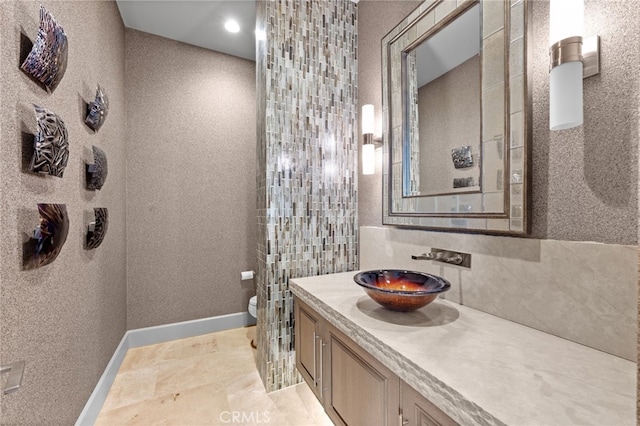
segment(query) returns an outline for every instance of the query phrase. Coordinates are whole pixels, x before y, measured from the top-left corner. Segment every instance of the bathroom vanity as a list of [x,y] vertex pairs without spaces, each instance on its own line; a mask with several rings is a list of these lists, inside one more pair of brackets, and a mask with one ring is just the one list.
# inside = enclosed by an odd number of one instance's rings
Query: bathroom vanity
[[295,297],[296,364],[300,373],[323,404],[329,416],[337,424],[424,425],[490,425],[595,424],[635,425],[636,363],[463,306],[440,299],[414,312],[404,313],[389,311],[376,304],[353,282],[354,271],[338,274],[292,279],[289,286]]

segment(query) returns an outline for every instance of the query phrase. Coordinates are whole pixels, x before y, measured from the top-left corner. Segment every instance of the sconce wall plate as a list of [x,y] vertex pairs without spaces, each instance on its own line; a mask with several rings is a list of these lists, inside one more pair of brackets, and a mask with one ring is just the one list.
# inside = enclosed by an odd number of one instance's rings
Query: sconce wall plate
[[85,124],[95,132],[97,132],[106,119],[109,109],[109,102],[106,93],[102,87],[99,84],[98,86],[95,98],[87,107],[87,115],[85,119]]
[[35,251],[31,259],[28,259],[27,266],[34,268],[38,268],[46,265],[54,261],[57,257],[66,241],[69,228],[69,223],[66,205],[62,204],[38,204],[38,209],[40,216],[40,224],[34,229]]
[[94,249],[100,246],[106,234],[108,227],[108,212],[107,208],[94,208],[95,220],[89,224],[86,239],[86,250]]
[[596,75],[600,73],[600,37],[596,35],[589,37],[583,39],[582,51],[583,61],[583,78],[587,78]]
[[105,152],[96,146],[92,146],[92,149],[95,163],[86,165],[86,173],[87,189],[92,190],[100,190],[105,183],[108,171],[107,160]]
[[47,174],[62,178],[68,161],[69,152],[68,135],[66,127],[63,121],[55,113],[34,104],[35,113],[37,121],[38,129],[34,139],[34,152],[31,163],[30,168],[33,172],[38,173]]
[[44,85],[47,90],[53,92],[62,79],[66,70],[68,53],[68,44],[67,37],[63,29],[43,6],[40,7],[40,26],[37,37],[29,54],[22,64],[21,69],[36,80]]

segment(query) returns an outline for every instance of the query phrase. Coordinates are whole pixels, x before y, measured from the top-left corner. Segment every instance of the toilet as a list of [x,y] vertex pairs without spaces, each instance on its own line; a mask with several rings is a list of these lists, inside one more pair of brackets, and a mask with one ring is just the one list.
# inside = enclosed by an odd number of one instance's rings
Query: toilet
[[249,314],[254,318],[257,318],[257,295],[252,297],[251,297],[249,301],[248,310]]
[[[257,319],[257,296],[254,296],[250,298],[248,307],[248,311],[251,316],[256,319]],[[256,342],[255,344],[255,339],[251,339],[251,347],[255,349],[257,349]]]

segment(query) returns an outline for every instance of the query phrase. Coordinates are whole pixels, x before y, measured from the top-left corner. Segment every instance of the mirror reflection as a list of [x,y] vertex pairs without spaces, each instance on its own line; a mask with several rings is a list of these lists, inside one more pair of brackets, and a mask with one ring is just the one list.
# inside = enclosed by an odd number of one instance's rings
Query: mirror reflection
[[404,100],[406,135],[403,157],[408,160],[403,163],[403,196],[421,196],[480,191],[481,149],[481,72],[480,53],[481,47],[480,4],[471,8],[405,54],[403,67],[407,90]]
[[388,225],[518,235],[528,233],[528,150],[530,102],[526,52],[528,28],[527,21],[531,2],[527,0],[497,1],[488,0],[426,0],[382,39],[383,93],[383,111],[385,119],[383,152],[386,166],[383,170],[383,224]]

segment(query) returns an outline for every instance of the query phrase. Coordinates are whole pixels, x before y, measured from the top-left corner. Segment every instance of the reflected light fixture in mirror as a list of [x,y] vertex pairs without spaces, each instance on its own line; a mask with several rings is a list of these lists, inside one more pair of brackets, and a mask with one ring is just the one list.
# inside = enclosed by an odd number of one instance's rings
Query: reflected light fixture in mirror
[[361,119],[363,139],[364,139],[362,147],[362,171],[363,175],[373,175],[375,172],[375,144],[376,140],[374,139],[375,123],[375,115],[374,106],[371,104],[367,104],[362,106],[362,115]]
[[236,33],[240,31],[240,27],[237,21],[233,20],[234,19],[230,19],[225,22],[224,26],[226,30],[232,33]]
[[599,73],[599,66],[598,37],[587,39],[583,45],[584,0],[550,0],[550,7],[550,130],[562,130],[572,128],[583,124],[583,78]]

